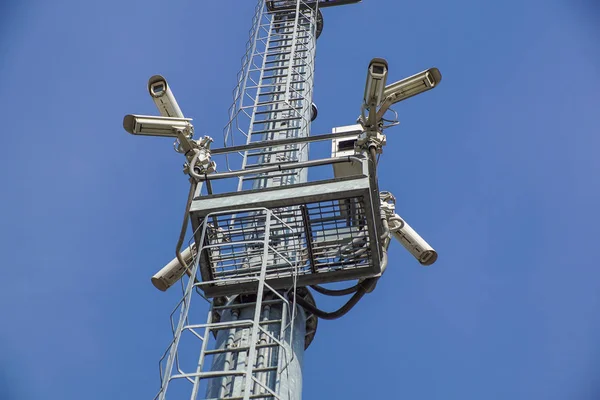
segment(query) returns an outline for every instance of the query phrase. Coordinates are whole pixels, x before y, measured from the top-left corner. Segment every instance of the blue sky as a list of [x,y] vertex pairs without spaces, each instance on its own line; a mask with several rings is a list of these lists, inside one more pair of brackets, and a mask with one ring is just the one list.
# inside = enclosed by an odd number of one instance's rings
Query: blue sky
[[[439,261],[430,268],[421,268],[399,245],[392,244],[389,269],[376,288],[345,319],[323,322],[305,357],[304,399],[546,399],[592,400],[600,398],[600,270],[596,259],[599,213],[598,95],[600,91],[599,6],[591,0],[476,2],[365,0],[362,4],[325,10],[325,29],[318,42],[315,99],[320,111],[312,132],[325,133],[335,126],[352,124],[358,115],[368,60],[385,56],[393,81],[435,65],[443,72],[443,83],[435,90],[398,105],[402,125],[388,131],[388,143],[380,163],[380,186],[398,197],[398,211],[439,251]],[[1,238],[3,287],[0,293],[0,400],[153,398],[159,385],[157,362],[169,339],[168,317],[177,293],[159,293],[148,278],[172,257],[187,189],[180,156],[172,151],[170,141],[132,137],[122,130],[122,116],[128,113],[156,114],[145,88],[148,77],[157,73],[167,76],[184,112],[195,119],[196,131],[220,140],[255,1],[218,2],[180,1],[133,0],[94,2],[29,0],[0,5],[0,110],[3,117],[0,178],[3,182]],[[322,308],[335,308],[335,302],[320,298]]]

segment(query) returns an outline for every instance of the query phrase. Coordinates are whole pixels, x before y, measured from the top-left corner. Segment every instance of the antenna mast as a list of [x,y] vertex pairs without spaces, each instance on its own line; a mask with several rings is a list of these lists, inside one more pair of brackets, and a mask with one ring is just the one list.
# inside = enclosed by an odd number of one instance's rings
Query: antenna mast
[[[442,77],[435,68],[386,86],[388,62],[374,58],[369,67],[361,116],[357,124],[333,129],[329,134],[310,136],[311,123],[317,116],[317,109],[312,100],[316,43],[323,29],[322,8],[357,3],[361,0],[258,0],[247,46],[224,133],[224,147],[211,150],[211,137],[194,140],[192,120],[184,117],[164,77],[152,76],[147,87],[162,116],[126,115],[124,129],[133,134],[176,138],[175,149],[186,157],[184,172],[190,176],[191,187],[175,258],[152,278],[154,285],[163,291],[181,280],[183,296],[171,315],[173,338],[160,361],[161,387],[155,399],[301,399],[303,355],[315,336],[318,319],[336,319],[347,313],[367,293],[371,293],[387,265],[387,247],[394,236],[424,265],[431,265],[438,255],[395,211],[395,198],[389,192],[380,192],[376,175],[377,159],[386,141],[383,130],[398,123],[382,118],[392,104],[435,87]],[[321,311],[316,304],[309,287],[324,295],[352,295],[344,306],[333,312]],[[309,160],[309,142],[329,141],[333,144],[331,158]],[[325,167],[332,177],[308,180],[308,171]],[[346,289],[327,289],[321,284],[353,280],[358,281]],[[182,251],[188,220],[193,228],[191,244]],[[208,316],[202,299],[209,300]],[[217,171],[216,158],[225,171]]]

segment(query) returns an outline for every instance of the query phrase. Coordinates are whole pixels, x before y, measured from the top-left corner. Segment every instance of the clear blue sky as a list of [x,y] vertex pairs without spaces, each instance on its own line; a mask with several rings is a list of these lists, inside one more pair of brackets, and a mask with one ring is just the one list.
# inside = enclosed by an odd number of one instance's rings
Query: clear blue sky
[[[600,399],[600,270],[597,259],[600,214],[598,110],[600,87],[600,6],[589,1],[429,1],[365,0],[363,4],[325,10],[325,28],[318,45],[315,97],[320,113],[312,131],[323,134],[335,126],[353,123],[358,115],[368,61],[376,56],[388,58],[391,79],[398,79],[436,65],[445,77],[438,89],[398,105],[402,125],[390,131],[380,170],[380,187],[397,194],[399,212],[435,246],[441,256],[435,266],[422,269],[399,245],[393,244],[388,270],[376,289],[347,316],[336,322],[323,321],[305,357],[304,399],[589,400]],[[145,88],[148,77],[159,72],[168,78],[185,113],[195,119],[196,132],[220,138],[256,1],[173,1],[139,0],[95,1],[4,1],[0,7],[0,113],[2,120],[0,171],[2,189],[0,324],[0,399],[149,399],[155,394],[159,384],[157,362],[169,339],[168,315],[176,300],[175,293],[159,293],[148,278],[172,257],[187,191],[181,157],[172,151],[170,141],[132,137],[122,130],[123,114],[156,112]],[[324,309],[336,304],[321,300]]]

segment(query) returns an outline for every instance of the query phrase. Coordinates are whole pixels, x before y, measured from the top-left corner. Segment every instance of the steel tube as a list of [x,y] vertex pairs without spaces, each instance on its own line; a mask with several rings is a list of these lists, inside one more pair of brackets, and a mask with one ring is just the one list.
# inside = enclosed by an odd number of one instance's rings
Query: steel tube
[[265,173],[310,167],[349,162],[362,162],[360,158],[352,156],[345,156],[347,157],[326,158],[326,159],[306,161],[304,162],[284,163],[266,167],[255,168],[248,170],[240,170],[228,172],[209,174],[207,174],[201,177],[200,181],[204,181],[230,178],[254,174]]

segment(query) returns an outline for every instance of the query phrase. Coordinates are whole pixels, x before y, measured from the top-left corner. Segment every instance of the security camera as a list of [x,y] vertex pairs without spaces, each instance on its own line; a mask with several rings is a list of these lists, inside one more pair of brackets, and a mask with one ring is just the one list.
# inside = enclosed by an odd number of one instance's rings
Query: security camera
[[161,116],[165,117],[184,118],[184,116],[165,78],[160,75],[153,75],[148,82],[148,90],[153,100],[161,115]]
[[166,137],[178,137],[177,131],[189,132],[189,134],[193,133],[193,127],[191,123],[192,119],[188,118],[181,118],[163,117],[139,115],[125,115],[123,122],[123,126],[126,131],[135,135],[159,136]]
[[[185,266],[181,265],[177,258],[174,258],[164,267],[151,278],[153,284],[158,290],[165,291],[182,278],[186,271]],[[195,255],[195,244],[193,244],[185,249],[181,254],[187,265],[190,265]]]
[[432,264],[436,261],[438,256],[436,251],[413,229],[401,218],[396,213],[389,221],[389,227],[392,234],[403,246],[407,250],[418,260],[421,265],[428,266]]
[[441,80],[441,72],[436,68],[432,68],[425,71],[386,86],[383,92],[383,97],[387,103],[388,100],[393,104],[431,89],[435,87]]
[[388,65],[386,60],[381,58],[373,58],[369,64],[364,96],[364,103],[368,108],[378,106],[383,99],[384,87],[385,89],[388,70]]

